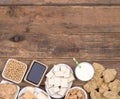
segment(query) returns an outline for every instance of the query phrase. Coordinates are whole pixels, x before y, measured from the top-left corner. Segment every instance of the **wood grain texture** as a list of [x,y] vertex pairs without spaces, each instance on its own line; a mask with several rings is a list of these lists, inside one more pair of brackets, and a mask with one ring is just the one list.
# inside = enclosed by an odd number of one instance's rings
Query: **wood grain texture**
[[114,32],[120,32],[120,15],[119,10],[120,12],[120,7],[89,7],[73,6],[61,7],[53,6],[55,7],[39,6],[12,6],[8,7],[4,6],[5,7],[0,7],[0,33],[24,33],[22,32],[29,33],[67,33],[74,34],[83,32],[109,32],[107,33]]
[[20,58],[20,57],[29,59],[40,58],[38,59],[49,58],[70,58],[77,57],[81,59],[82,60],[94,60],[98,61],[107,60],[111,60],[113,61],[120,60],[120,52],[119,54],[120,48],[120,33],[86,33],[72,34],[72,35],[68,33],[69,34],[62,34],[64,33],[59,34],[55,33],[50,34],[48,33],[36,33],[38,34],[30,33],[19,33],[21,34],[13,33],[1,33],[0,36],[0,57],[3,58],[8,57],[6,58],[12,57],[16,57]]
[[120,3],[120,1],[118,0],[0,0],[0,5],[57,5],[55,4],[60,5],[97,5],[95,4],[100,5],[119,5]]
[[[97,62],[103,64],[107,68],[114,68],[118,71],[117,78],[120,79],[120,52],[119,54],[120,48],[120,6],[99,6],[102,5],[120,5],[120,0],[73,0],[58,0],[0,0],[0,5],[11,5],[9,6],[0,6],[0,81],[3,79],[1,75],[3,69],[6,62],[8,58],[14,58],[26,63],[29,66],[32,60],[37,60],[44,63],[49,66],[48,72],[54,64],[63,63],[69,64],[74,71],[75,65],[71,58],[76,57],[79,61]],[[82,86],[84,83],[77,80],[73,82],[73,86]],[[20,84],[21,88],[28,85],[30,85],[24,82]],[[44,89],[44,85],[45,77],[40,87],[40,88]],[[55,5],[53,6],[37,6],[39,5]],[[76,6],[78,5],[88,5],[86,6]],[[63,6],[56,6],[61,5]]]

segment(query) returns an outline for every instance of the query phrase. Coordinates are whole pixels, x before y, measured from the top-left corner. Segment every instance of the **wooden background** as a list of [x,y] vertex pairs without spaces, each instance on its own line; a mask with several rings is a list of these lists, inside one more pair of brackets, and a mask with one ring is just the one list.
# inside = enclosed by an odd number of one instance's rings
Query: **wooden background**
[[[98,62],[102,64],[107,68],[115,68],[118,72],[117,78],[120,78],[120,0],[0,0],[0,80],[2,80],[1,74],[4,67],[6,61],[10,58],[14,58],[24,62],[29,65],[33,59],[38,60],[48,65],[50,69],[54,64],[61,63],[65,63],[69,65],[74,69],[75,65],[71,58],[76,57],[79,61]],[[72,86],[82,86],[84,83],[76,80]],[[24,82],[20,84],[21,88],[27,85],[29,85]],[[44,80],[40,87],[44,89]]]

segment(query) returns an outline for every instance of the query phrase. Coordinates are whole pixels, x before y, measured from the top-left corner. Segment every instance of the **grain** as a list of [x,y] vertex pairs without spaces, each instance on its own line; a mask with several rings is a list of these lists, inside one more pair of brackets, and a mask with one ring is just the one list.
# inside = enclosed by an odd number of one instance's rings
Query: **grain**
[[17,83],[21,82],[22,79],[26,70],[26,64],[25,64],[14,59],[10,59],[10,61],[9,59],[6,65],[6,69],[5,67],[3,75],[5,76],[5,78]]

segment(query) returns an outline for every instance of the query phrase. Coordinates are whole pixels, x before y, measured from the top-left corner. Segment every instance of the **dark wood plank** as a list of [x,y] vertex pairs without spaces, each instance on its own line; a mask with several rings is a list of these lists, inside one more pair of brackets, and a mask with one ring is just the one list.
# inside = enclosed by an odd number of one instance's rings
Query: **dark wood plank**
[[38,34],[30,33],[0,33],[0,56],[1,58],[8,57],[16,57],[21,58],[19,57],[31,59],[37,58],[41,59],[46,58],[70,58],[77,57],[81,59],[82,60],[113,60],[111,61],[120,60],[120,52],[119,54],[120,48],[120,33],[86,33],[72,34],[72,35],[68,33],[67,34],[63,33],[59,34],[55,33],[50,34],[48,33],[36,33]]
[[61,7],[53,6],[55,7],[39,6],[13,6],[7,7],[9,6],[3,6],[5,7],[0,7],[0,33],[24,33],[22,32],[29,33],[29,32],[36,33],[69,33],[71,34],[85,32],[120,32],[120,15],[119,10],[120,12],[120,7],[89,7],[73,6]]
[[54,4],[61,5],[97,5],[95,4],[100,5],[116,5],[120,4],[120,1],[118,0],[0,0],[0,5],[13,5],[13,4],[17,5],[15,4],[20,5],[56,5]]

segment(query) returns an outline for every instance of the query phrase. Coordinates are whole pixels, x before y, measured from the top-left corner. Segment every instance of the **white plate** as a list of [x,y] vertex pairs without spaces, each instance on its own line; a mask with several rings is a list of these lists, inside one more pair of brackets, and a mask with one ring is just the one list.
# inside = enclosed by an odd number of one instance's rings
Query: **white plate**
[[[34,92],[42,92],[46,94],[47,95],[48,95],[48,99],[52,99],[51,98],[45,91],[39,88],[35,87],[32,88],[35,88]],[[31,87],[29,86],[22,88],[18,96],[18,99],[19,99],[19,97],[27,91],[27,88]]]
[[[5,80],[2,80],[0,83],[1,84],[14,84],[10,82]],[[17,99],[18,94],[20,89],[20,87],[16,85],[18,89],[18,90],[15,95],[14,98],[15,99]]]
[[[51,97],[56,98],[62,98],[65,97],[57,94],[51,95],[49,91],[46,87],[46,85],[48,78],[47,78],[45,82],[45,87],[46,91]],[[70,68],[71,67],[66,64],[57,64],[57,66],[62,66],[60,65],[65,66],[70,69],[71,73],[73,73],[73,70]],[[73,82],[72,82],[70,83],[69,84],[69,85],[67,89],[68,91],[72,86]],[[49,71],[53,71],[54,67],[53,68]]]

